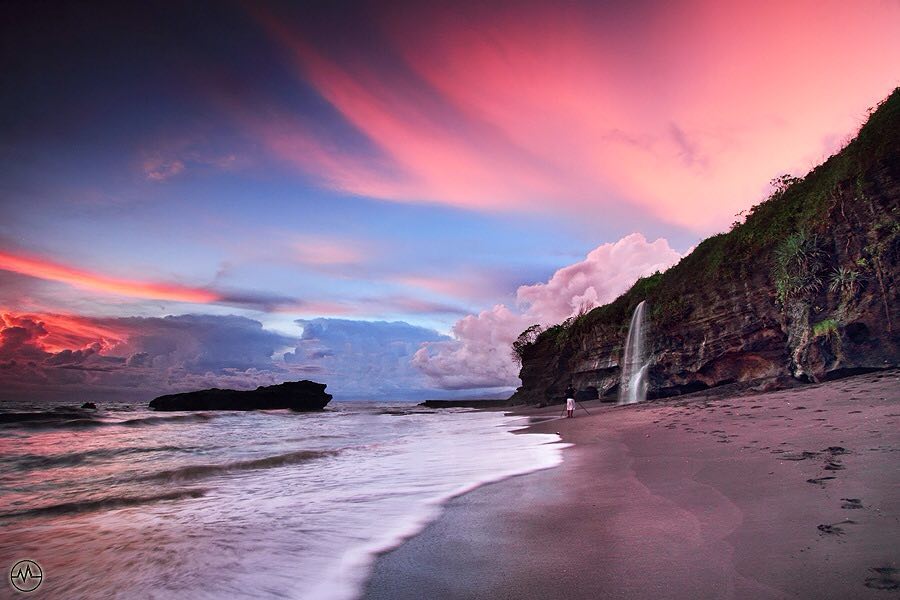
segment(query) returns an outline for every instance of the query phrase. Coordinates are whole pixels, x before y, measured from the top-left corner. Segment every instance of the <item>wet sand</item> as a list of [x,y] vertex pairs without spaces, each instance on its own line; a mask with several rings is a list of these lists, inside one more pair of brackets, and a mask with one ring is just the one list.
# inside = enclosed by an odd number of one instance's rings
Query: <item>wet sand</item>
[[530,426],[534,432],[558,432],[569,443],[562,466],[485,486],[450,502],[442,516],[417,536],[378,559],[364,596],[369,599],[444,598],[747,598],[874,599],[900,597],[900,371],[895,370],[769,393],[733,397],[701,396],[622,407],[590,402],[572,419],[557,419],[559,407],[529,411],[532,416],[554,417]]

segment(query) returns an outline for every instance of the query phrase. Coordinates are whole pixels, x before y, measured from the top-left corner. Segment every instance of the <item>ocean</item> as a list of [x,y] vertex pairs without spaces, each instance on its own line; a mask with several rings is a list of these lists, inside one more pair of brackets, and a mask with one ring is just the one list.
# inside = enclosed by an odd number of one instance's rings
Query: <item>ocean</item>
[[527,421],[499,413],[455,409],[429,410],[406,404],[333,402],[325,412],[157,413],[122,405],[105,407],[96,413],[44,411],[27,421],[13,422],[35,408],[3,406],[0,419],[0,561],[7,574],[17,560],[33,559],[42,569],[40,598],[271,598],[345,600],[359,596],[377,554],[395,547],[437,517],[444,502],[476,486],[559,464],[564,446],[555,435],[512,433]]

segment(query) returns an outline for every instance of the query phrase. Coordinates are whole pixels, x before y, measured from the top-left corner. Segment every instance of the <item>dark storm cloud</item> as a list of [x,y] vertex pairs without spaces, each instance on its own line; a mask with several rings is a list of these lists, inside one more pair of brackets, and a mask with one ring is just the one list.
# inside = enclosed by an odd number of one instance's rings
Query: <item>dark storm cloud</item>
[[59,400],[88,399],[94,395],[145,400],[164,393],[212,387],[249,388],[308,377],[327,383],[338,399],[381,399],[394,400],[442,393],[432,389],[425,376],[409,362],[423,342],[446,342],[449,338],[430,329],[401,322],[373,322],[323,318],[297,321],[304,331],[298,338],[265,329],[260,322],[243,317],[194,314],[156,318],[98,318],[49,314],[37,315],[0,313],[0,370],[4,384],[0,398],[33,397]]
[[[0,323],[0,363],[4,368],[5,391],[0,395],[11,397],[24,390],[37,397],[85,394],[96,388],[107,394],[149,396],[164,392],[220,385],[243,387],[275,383],[292,378],[292,370],[276,359],[276,352],[296,344],[296,338],[265,330],[258,321],[237,316],[185,315],[160,318],[97,318],[51,315],[16,315],[4,314]],[[57,343],[78,343],[80,347],[58,349]]]

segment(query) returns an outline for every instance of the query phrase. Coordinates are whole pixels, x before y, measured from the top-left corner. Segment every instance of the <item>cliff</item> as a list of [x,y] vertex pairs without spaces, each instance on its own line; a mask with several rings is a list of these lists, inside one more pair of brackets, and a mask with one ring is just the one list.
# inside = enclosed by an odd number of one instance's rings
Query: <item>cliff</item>
[[648,396],[669,396],[727,384],[793,379],[816,382],[851,374],[900,365],[900,309],[898,279],[900,245],[900,87],[875,109],[854,140],[802,179],[780,177],[771,198],[752,208],[743,223],[735,224],[730,232],[706,239],[672,269],[638,280],[631,289],[613,302],[545,330],[520,350],[522,387],[512,396],[511,403],[539,403],[558,399],[570,381],[586,396],[615,396],[619,385],[620,362],[630,318],[637,304],[646,299],[648,316],[647,349],[651,359]]
[[296,382],[290,382],[269,386],[261,386],[254,390],[243,391],[213,388],[204,390],[160,396],[149,403],[149,408],[158,411],[256,410],[289,409],[296,411],[307,411],[322,410],[333,397],[325,392],[326,385],[306,380]]

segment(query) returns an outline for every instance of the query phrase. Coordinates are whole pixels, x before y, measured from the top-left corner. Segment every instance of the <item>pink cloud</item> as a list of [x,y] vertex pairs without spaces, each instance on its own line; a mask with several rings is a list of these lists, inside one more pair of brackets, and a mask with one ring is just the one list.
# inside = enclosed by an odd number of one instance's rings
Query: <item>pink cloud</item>
[[505,277],[499,277],[489,272],[470,269],[464,269],[459,272],[447,273],[440,276],[417,274],[396,276],[389,280],[412,290],[420,291],[444,297],[467,301],[476,301],[495,298],[508,292]]
[[458,321],[452,328],[453,341],[431,342],[423,344],[413,356],[412,363],[428,376],[434,386],[450,390],[505,387],[514,387],[517,381],[517,370],[511,358],[509,349],[519,333],[531,324],[528,317],[513,311],[503,304],[497,304],[492,309],[483,311],[476,315],[469,315]]
[[359,241],[341,240],[330,237],[305,236],[303,239],[290,243],[290,260],[305,265],[321,267],[361,264],[372,256],[372,249],[364,247]]
[[584,307],[591,308],[610,302],[626,290],[638,277],[667,269],[680,259],[681,255],[670,247],[666,239],[661,238],[649,243],[641,234],[633,233],[615,242],[604,244],[591,251],[583,261],[556,271],[548,282],[520,287],[517,292],[517,302],[525,311],[525,315],[533,319],[532,323],[550,324],[560,322],[577,313]]
[[16,328],[28,330],[28,343],[43,352],[56,353],[67,349],[76,350],[98,346],[105,349],[110,348],[122,342],[127,336],[127,330],[112,323],[105,323],[75,315],[51,313],[33,314],[3,310],[0,314],[0,330],[5,331]]
[[590,252],[584,260],[559,270],[545,283],[521,286],[517,292],[518,310],[499,304],[476,315],[468,315],[454,324],[452,341],[426,343],[414,354],[413,363],[429,376],[436,386],[451,389],[513,387],[518,385],[518,372],[510,354],[511,344],[525,328],[536,323],[545,326],[558,323],[586,308],[590,308],[608,303],[627,290],[637,278],[667,268],[682,258],[663,238],[650,243],[640,234],[634,233],[614,243],[603,244]]
[[354,298],[338,301],[306,301],[284,304],[277,307],[276,312],[308,317],[325,316],[352,316],[362,318],[382,318],[413,314],[427,315],[442,314],[456,315],[465,314],[464,310],[456,305],[407,296],[388,295],[371,297]]
[[350,303],[338,301],[303,301],[283,304],[277,307],[274,312],[291,315],[309,317],[324,316],[348,316],[360,314],[360,309],[356,306]]
[[153,181],[164,181],[181,173],[185,169],[185,165],[181,160],[168,158],[164,158],[160,156],[153,156],[145,159],[142,164],[142,169],[147,179]]
[[247,161],[234,153],[215,148],[205,135],[197,133],[192,135],[182,134],[165,137],[152,141],[141,153],[140,169],[148,181],[163,182],[180,175],[186,171],[201,168],[228,171],[245,165]]
[[343,49],[339,58],[314,45],[275,16],[261,17],[271,35],[288,51],[299,72],[375,149],[378,158],[356,156],[298,124],[285,128],[270,124],[264,137],[271,151],[335,188],[362,195],[403,202],[436,202],[476,210],[561,210],[600,217],[609,203],[624,201],[663,220],[705,233],[729,224],[736,213],[759,200],[768,180],[787,169],[803,173],[857,126],[864,109],[885,96],[898,82],[894,64],[900,64],[900,38],[896,34],[900,4],[885,2],[732,3],[706,0],[623,9],[620,4],[568,3],[564,6],[525,2],[515,7],[471,2],[446,4],[420,3],[390,13],[376,26],[403,63],[399,66],[372,60],[365,49]]
[[47,397],[69,401],[82,397],[94,399],[98,394],[110,394],[135,400],[167,391],[228,385],[246,387],[283,381],[304,365],[286,365],[275,357],[278,350],[295,346],[296,338],[265,330],[259,322],[238,316],[186,315],[157,318],[101,318],[70,314],[0,313],[0,369],[4,382],[0,397]]
[[128,297],[198,303],[212,303],[222,299],[221,295],[208,289],[171,283],[141,281],[118,278],[73,267],[40,257],[9,253],[0,251],[0,269],[41,279],[64,283],[79,288],[102,293]]
[[164,393],[213,387],[246,389],[302,377],[314,377],[329,384],[329,391],[353,399],[420,397],[427,386],[426,376],[411,364],[410,358],[422,342],[447,339],[436,331],[402,322],[377,322],[319,318],[295,322],[302,327],[302,335],[285,335],[265,328],[259,321],[232,315],[184,315],[159,318],[107,318],[55,313],[19,313],[0,310],[0,399],[43,398],[69,403],[115,397],[137,402]]

